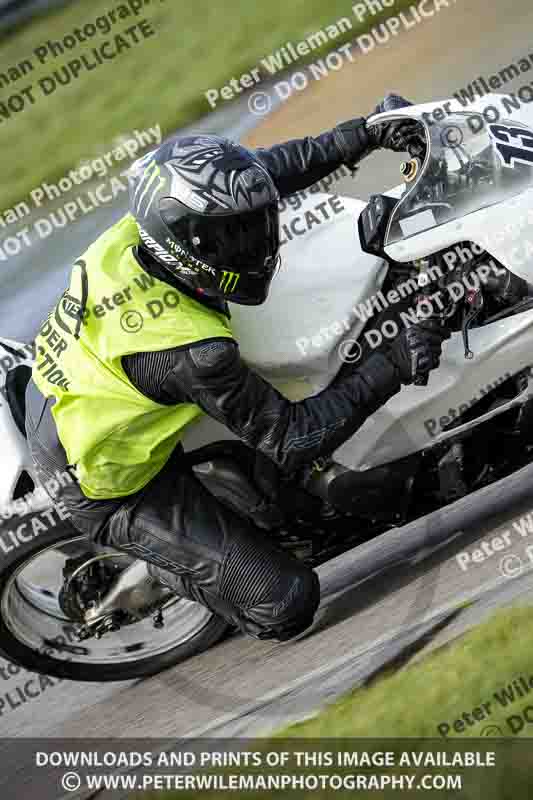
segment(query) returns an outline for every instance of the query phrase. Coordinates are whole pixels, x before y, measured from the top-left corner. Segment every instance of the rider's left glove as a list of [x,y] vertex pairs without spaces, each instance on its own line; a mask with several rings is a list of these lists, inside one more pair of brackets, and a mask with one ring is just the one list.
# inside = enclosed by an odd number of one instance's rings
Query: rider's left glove
[[[414,121],[404,120],[372,126],[368,126],[364,117],[352,119],[338,124],[333,130],[335,141],[343,157],[343,162],[348,166],[355,168],[360,160],[377,148],[389,149],[400,152],[408,150],[412,155],[421,154],[424,144],[420,136],[420,125]],[[398,95],[388,94],[382,102],[378,104],[373,114],[377,114],[412,105],[413,104]]]
[[[421,124],[412,120],[405,119],[374,125],[367,125],[370,145],[374,148],[381,148],[399,152],[409,152],[411,156],[423,157],[425,150],[425,141]],[[373,114],[379,114],[410,106],[411,102],[398,95],[388,94],[376,108]]]

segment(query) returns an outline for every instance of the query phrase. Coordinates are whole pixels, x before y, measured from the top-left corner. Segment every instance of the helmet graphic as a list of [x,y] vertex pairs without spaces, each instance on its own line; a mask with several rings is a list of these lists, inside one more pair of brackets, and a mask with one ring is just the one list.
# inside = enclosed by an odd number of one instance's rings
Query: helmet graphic
[[253,152],[224,138],[212,135],[182,137],[172,140],[133,164],[129,174],[131,211],[138,224],[143,247],[171,273],[195,292],[211,297],[221,297],[236,303],[254,305],[264,302],[279,261],[279,195],[270,175]]

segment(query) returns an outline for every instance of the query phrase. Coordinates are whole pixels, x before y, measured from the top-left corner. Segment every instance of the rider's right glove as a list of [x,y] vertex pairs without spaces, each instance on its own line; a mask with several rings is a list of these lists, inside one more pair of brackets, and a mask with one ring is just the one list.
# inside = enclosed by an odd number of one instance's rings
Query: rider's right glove
[[439,366],[442,349],[442,342],[450,336],[447,329],[431,321],[422,321],[404,330],[389,346],[387,355],[397,368],[401,382],[405,385],[411,384],[417,379],[423,379],[427,377],[430,371]]

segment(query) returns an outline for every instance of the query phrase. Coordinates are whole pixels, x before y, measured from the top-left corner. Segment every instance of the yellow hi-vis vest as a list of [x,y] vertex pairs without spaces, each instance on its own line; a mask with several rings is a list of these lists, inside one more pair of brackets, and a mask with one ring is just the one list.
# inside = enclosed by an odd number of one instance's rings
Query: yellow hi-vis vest
[[100,237],[74,265],[69,286],[43,324],[36,340],[36,360],[32,377],[42,393],[56,398],[52,412],[69,464],[76,465],[80,486],[87,497],[95,499],[126,496],[139,490],[161,470],[182,436],[185,427],[203,412],[196,404],[188,403],[166,406],[148,399],[130,383],[121,365],[121,358],[127,354],[157,351],[216,337],[233,337],[226,318],[144,272],[135,259],[132,248],[139,243],[138,228],[132,216],[128,214]]

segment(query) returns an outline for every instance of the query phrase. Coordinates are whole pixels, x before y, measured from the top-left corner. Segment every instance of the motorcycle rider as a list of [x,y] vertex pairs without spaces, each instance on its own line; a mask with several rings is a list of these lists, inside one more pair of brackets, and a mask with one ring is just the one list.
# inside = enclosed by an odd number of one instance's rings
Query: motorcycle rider
[[255,306],[265,301],[279,261],[278,200],[310,186],[343,165],[353,167],[376,147],[404,150],[410,127],[398,122],[367,128],[365,119],[357,117],[320,135],[252,151],[219,136],[176,136],[134,165],[131,178],[131,213],[109,228],[74,265],[69,287],[45,321],[36,340],[37,357],[26,395],[28,440],[42,483],[57,470],[74,465],[78,481],[59,490],[75,527],[94,541],[147,560],[151,571],[181,596],[200,602],[248,634],[263,639],[288,639],[309,627],[319,603],[320,589],[316,572],[272,543],[254,524],[209,493],[192,472],[179,442],[186,426],[204,411],[229,428],[260,461],[260,473],[270,464],[295,480],[317,458],[328,456],[405,385],[438,366],[443,335],[421,324],[408,328],[383,352],[375,352],[350,375],[335,379],[322,393],[299,402],[290,402],[244,363],[231,330],[227,301]]

